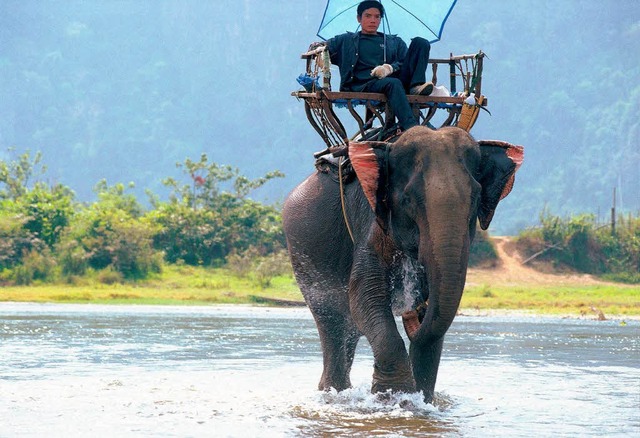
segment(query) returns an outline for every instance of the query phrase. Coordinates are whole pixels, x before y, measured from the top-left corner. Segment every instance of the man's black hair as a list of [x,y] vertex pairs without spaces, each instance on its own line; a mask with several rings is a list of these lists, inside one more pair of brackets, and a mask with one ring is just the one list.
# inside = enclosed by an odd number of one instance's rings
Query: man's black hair
[[384,16],[384,8],[382,4],[378,1],[372,0],[366,0],[361,2],[358,6],[357,11],[357,15],[359,18],[361,17],[363,12],[368,9],[371,8],[376,8],[380,11],[380,15],[382,19]]

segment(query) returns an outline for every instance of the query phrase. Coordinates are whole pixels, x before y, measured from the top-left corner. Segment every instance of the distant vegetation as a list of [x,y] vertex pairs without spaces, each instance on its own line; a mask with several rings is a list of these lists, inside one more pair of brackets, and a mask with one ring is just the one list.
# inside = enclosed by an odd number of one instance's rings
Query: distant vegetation
[[495,267],[499,261],[498,255],[494,245],[493,244],[490,239],[489,233],[477,227],[476,234],[470,250],[469,261],[469,266],[473,267],[488,268]]
[[[271,277],[289,269],[282,261],[285,244],[278,207],[261,204],[248,198],[249,192],[282,175],[277,171],[251,181],[239,173],[238,169],[209,162],[204,153],[198,161],[187,160],[178,165],[188,183],[183,183],[171,177],[162,182],[172,190],[169,202],[163,202],[149,192],[153,209],[146,211],[124,184],[107,185],[103,180],[94,187],[98,199],[90,204],[77,203],[72,189],[58,184],[51,185],[40,181],[30,185],[32,177],[45,171],[40,165],[41,156],[24,153],[12,162],[0,161],[0,283],[26,285],[35,282],[67,281],[72,283],[80,276],[96,276],[101,283],[113,283],[146,278],[160,271],[165,263],[199,266],[221,266],[231,261],[240,276],[254,271],[262,284],[268,284]],[[223,184],[229,185],[231,190],[222,190]]]
[[[95,201],[91,186],[101,177],[110,182],[135,181],[134,193],[143,200],[145,188],[165,197],[168,189],[160,181],[173,172],[173,163],[206,152],[211,160],[236,166],[253,179],[273,169],[283,169],[288,175],[251,194],[255,200],[279,201],[314,168],[312,153],[325,146],[308,122],[303,104],[289,94],[300,87],[295,79],[306,67],[299,54],[314,40],[326,6],[324,1],[267,2],[254,0],[176,1],[11,1],[0,2],[0,159],[11,159],[3,153],[14,144],[19,152],[42,150],[52,180],[73,187],[78,201]],[[472,132],[476,139],[500,139],[525,146],[525,160],[511,194],[501,203],[491,226],[496,233],[511,235],[537,222],[537,215],[546,203],[556,214],[609,211],[615,186],[618,209],[626,213],[640,210],[640,61],[640,2],[636,0],[490,1],[458,1],[445,27],[442,40],[432,45],[433,59],[485,51],[482,91],[488,98],[490,114],[482,112]],[[336,110],[351,134],[356,125],[346,108]],[[437,73],[439,85],[448,85],[448,72],[440,68]],[[334,67],[332,80],[335,90],[340,76]]]
[[568,268],[580,272],[598,275],[611,280],[632,283],[640,283],[640,217],[622,216],[617,217],[615,228],[610,224],[598,225],[594,215],[579,215],[562,218],[545,211],[540,216],[541,226],[529,229],[520,233],[517,243],[520,253],[531,260],[535,258],[553,263],[557,268]]
[[[248,196],[251,191],[282,175],[276,171],[254,180],[242,176],[238,169],[210,162],[204,153],[197,162],[189,159],[177,165],[182,174],[182,179],[167,178],[162,182],[170,191],[169,201],[162,201],[152,193],[148,193],[151,208],[145,209],[124,184],[109,185],[103,180],[95,185],[97,200],[89,204],[77,202],[73,190],[60,184],[50,184],[42,181],[46,170],[41,164],[41,155],[25,153],[8,162],[0,160],[0,284],[11,285],[60,282],[77,283],[81,277],[93,278],[100,283],[109,284],[146,279],[160,272],[164,266],[183,266],[224,267],[231,274],[241,278],[249,278],[260,287],[268,287],[273,279],[284,274],[291,275],[281,223],[280,209],[251,200]],[[617,281],[640,283],[640,217],[619,217],[615,231],[610,226],[598,226],[590,214],[565,219],[543,212],[540,226],[523,231],[517,239],[519,250],[526,257]],[[479,230],[471,250],[470,266],[491,268],[499,262],[488,233]]]

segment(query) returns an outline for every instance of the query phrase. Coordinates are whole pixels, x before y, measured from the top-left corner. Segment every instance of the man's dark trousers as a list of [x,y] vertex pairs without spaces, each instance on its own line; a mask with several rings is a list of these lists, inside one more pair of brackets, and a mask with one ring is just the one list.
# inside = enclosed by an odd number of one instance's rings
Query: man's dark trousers
[[402,64],[400,70],[385,78],[379,79],[374,79],[361,86],[353,87],[353,91],[384,93],[387,98],[388,102],[397,118],[401,129],[406,130],[418,124],[406,97],[412,86],[421,84],[426,82],[426,70],[428,63],[430,49],[430,45],[428,41],[419,37],[417,37],[412,40]]

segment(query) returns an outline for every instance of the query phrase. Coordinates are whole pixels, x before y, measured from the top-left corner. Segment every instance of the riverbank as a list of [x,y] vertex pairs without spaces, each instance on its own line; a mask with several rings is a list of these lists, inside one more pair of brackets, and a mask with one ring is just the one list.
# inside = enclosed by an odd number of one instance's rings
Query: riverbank
[[[640,317],[640,285],[631,285],[602,281],[592,276],[572,273],[545,272],[542,266],[533,268],[523,264],[507,238],[496,237],[495,242],[500,262],[497,266],[487,269],[469,268],[465,290],[460,307],[461,314],[480,315],[502,312],[597,318],[626,317]],[[5,286],[0,289],[0,301],[21,302],[51,302],[108,304],[175,305],[241,304],[279,306],[304,305],[302,296],[292,276],[274,277],[267,282],[251,277],[238,277],[228,270],[198,267],[169,265],[161,273],[150,279],[138,282],[116,283],[108,284],[98,275],[78,278],[69,283],[59,284],[35,284],[28,286]]]
[[250,277],[238,277],[228,270],[199,267],[169,265],[164,268],[163,272],[143,281],[105,284],[97,276],[90,276],[74,279],[73,283],[66,284],[37,283],[27,286],[7,286],[0,288],[0,301],[53,302],[110,304],[204,305],[209,304],[260,304],[260,297],[277,300],[302,302],[303,298],[292,276],[273,277],[266,287]]
[[[29,286],[0,287],[0,301],[156,305],[195,305],[232,304],[281,306],[304,305],[300,292],[292,276],[274,277],[269,286],[263,288],[249,278],[238,278],[224,270],[187,267],[169,267],[156,278],[137,283],[105,284],[89,279],[78,280],[75,284],[37,284]],[[497,313],[521,313],[596,318],[610,318],[614,315],[621,317],[640,317],[640,286],[608,283],[587,277],[552,274],[539,274],[537,279],[528,274],[513,279],[504,266],[492,269],[470,269],[459,313],[471,315],[492,315]]]
[[477,311],[496,310],[522,311],[540,314],[565,315],[606,318],[612,315],[640,317],[640,285],[633,285],[604,281],[591,275],[572,272],[559,272],[543,264],[523,264],[523,258],[516,250],[510,237],[493,237],[499,261],[498,265],[490,269],[469,269],[461,307]]

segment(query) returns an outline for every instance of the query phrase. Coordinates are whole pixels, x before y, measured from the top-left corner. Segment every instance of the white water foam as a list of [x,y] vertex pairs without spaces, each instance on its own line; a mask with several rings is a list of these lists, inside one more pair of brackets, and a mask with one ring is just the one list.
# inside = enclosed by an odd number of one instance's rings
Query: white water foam
[[[395,291],[392,302],[392,308],[394,315],[399,316],[404,312],[412,309],[414,304],[419,296],[421,296],[419,277],[423,269],[416,261],[405,257],[402,261],[402,271],[396,275],[401,276],[402,282],[402,291]],[[396,279],[392,278],[392,282]]]

